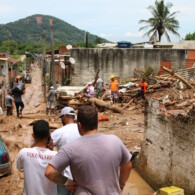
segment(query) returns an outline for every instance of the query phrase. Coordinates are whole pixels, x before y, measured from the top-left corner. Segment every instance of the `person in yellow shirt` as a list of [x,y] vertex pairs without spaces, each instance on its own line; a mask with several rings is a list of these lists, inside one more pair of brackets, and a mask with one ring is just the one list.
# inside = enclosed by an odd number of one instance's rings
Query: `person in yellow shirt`
[[110,85],[109,89],[111,90],[111,94],[112,102],[115,103],[117,102],[118,98],[118,84],[117,80],[116,80],[114,75],[111,75],[110,77],[111,81],[110,79]]

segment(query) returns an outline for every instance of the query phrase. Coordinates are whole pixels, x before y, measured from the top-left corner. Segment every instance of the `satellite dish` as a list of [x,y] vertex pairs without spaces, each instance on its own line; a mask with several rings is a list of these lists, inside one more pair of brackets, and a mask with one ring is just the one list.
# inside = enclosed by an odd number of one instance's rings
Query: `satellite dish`
[[62,62],[60,62],[60,65],[62,69],[65,69],[65,64]]
[[69,60],[71,64],[75,64],[75,59],[71,57],[70,56]]
[[2,70],[2,73],[5,77],[6,75],[6,73],[5,66]]
[[68,45],[66,46],[67,50],[68,50],[72,49],[72,45]]

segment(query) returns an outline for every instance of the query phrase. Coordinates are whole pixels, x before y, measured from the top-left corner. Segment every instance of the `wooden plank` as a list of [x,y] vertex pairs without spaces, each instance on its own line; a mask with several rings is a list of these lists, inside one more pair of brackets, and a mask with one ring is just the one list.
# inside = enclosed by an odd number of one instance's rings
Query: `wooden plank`
[[174,73],[175,72],[163,66],[161,66],[162,69],[172,75],[173,75],[184,83],[185,85],[191,89],[195,88],[191,85],[190,86],[190,82],[189,84],[185,79]]

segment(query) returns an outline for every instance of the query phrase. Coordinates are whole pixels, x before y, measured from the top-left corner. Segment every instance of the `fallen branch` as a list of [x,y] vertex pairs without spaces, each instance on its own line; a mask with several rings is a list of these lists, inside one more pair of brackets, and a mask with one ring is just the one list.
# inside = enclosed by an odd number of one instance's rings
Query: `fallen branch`
[[73,105],[82,106],[80,105],[85,105],[87,103],[83,103],[77,100],[70,100],[68,103],[69,106]]
[[95,86],[99,76],[100,69],[99,68],[96,74],[94,82],[93,83],[92,82],[93,86]]
[[171,106],[177,103],[179,101],[174,101],[166,100],[164,104],[164,106],[168,106],[166,107]]
[[59,100],[69,100],[76,99],[78,97],[70,96],[61,96],[60,95]]
[[170,74],[181,81],[188,87],[191,89],[195,88],[188,82],[183,78],[175,73],[174,72],[174,71],[167,68],[163,66],[161,66],[162,69]]
[[133,99],[131,99],[126,105],[121,108],[124,109],[128,106],[133,102]]
[[172,81],[174,82],[178,79],[166,77],[156,76],[154,77],[157,79],[158,79],[166,81]]
[[107,98],[107,96],[111,95],[109,94],[109,90],[106,90],[102,96],[101,98],[102,100],[106,100]]
[[95,98],[90,98],[89,97],[88,102],[93,103],[98,106],[103,107],[104,107],[118,113],[122,113],[121,114],[123,113],[123,110],[115,105],[112,105],[111,102],[106,102],[102,100]]
[[179,104],[176,105],[177,108],[182,108],[187,107],[191,105],[195,102],[195,99],[190,99],[192,100],[188,100]]

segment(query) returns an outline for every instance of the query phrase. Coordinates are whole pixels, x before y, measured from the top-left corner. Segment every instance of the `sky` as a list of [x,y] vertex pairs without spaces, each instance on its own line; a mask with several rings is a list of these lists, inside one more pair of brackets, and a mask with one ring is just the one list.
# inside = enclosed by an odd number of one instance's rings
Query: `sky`
[[[148,41],[148,37],[143,37],[144,31],[140,33],[139,28],[143,26],[138,21],[142,19],[148,19],[151,15],[147,7],[154,4],[156,0],[85,0],[0,0],[0,24],[5,24],[11,22],[36,14],[40,14],[51,15],[63,20],[76,27],[102,37],[113,42],[124,41],[129,41],[133,43]],[[178,31],[181,36],[178,38],[171,34],[170,35],[172,43],[184,39],[186,34],[195,32],[195,0],[165,0],[165,3],[170,2],[173,4],[171,11],[180,11],[176,14],[176,18],[179,22],[180,28]],[[166,39],[162,40],[166,42]]]

